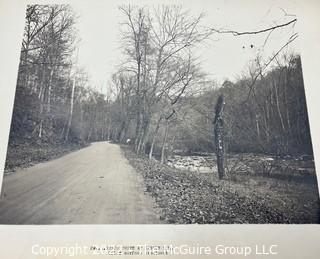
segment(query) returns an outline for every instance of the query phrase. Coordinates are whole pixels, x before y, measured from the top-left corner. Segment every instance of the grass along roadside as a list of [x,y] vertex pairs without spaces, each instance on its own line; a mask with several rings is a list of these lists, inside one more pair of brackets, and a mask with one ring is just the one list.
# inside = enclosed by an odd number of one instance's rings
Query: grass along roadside
[[166,223],[181,224],[187,224],[196,223],[203,224],[214,223],[218,224],[243,223],[319,223],[319,198],[316,186],[311,186],[307,184],[299,184],[292,182],[264,177],[258,177],[248,176],[248,179],[226,180],[219,181],[216,175],[212,174],[202,174],[179,170],[163,165],[154,160],[150,161],[144,156],[138,156],[127,146],[122,145],[122,149],[125,156],[136,170],[143,175],[146,187],[146,191],[155,199],[156,203],[161,209],[161,217]]

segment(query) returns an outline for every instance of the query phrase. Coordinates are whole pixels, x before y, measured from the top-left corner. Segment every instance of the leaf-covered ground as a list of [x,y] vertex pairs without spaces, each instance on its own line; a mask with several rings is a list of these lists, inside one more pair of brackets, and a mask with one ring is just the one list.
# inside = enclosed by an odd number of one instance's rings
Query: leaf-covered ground
[[13,172],[20,168],[25,168],[37,163],[51,160],[57,158],[70,152],[84,147],[84,145],[76,144],[53,144],[49,143],[35,144],[19,143],[21,144],[10,145],[8,146],[7,153],[5,168],[5,173]]
[[219,181],[215,175],[194,173],[188,171],[184,171],[161,165],[155,160],[149,161],[145,156],[137,156],[128,146],[122,146],[124,154],[136,171],[142,174],[145,180],[146,190],[155,200],[161,212],[161,219],[167,223],[182,224],[190,224],[195,223],[202,224],[255,223],[319,223],[319,197],[316,183],[314,184],[299,183],[282,180],[263,177],[256,177],[250,176]]

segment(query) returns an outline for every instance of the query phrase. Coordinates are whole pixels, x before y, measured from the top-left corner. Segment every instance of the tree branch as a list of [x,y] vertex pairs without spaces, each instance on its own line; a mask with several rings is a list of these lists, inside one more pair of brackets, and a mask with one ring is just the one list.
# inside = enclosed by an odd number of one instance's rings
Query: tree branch
[[283,27],[284,27],[296,22],[297,20],[297,18],[294,19],[286,23],[280,24],[264,29],[256,31],[249,31],[239,32],[232,30],[219,30],[212,28],[211,30],[218,33],[231,34],[232,34],[235,36],[249,35],[253,35],[267,32]]

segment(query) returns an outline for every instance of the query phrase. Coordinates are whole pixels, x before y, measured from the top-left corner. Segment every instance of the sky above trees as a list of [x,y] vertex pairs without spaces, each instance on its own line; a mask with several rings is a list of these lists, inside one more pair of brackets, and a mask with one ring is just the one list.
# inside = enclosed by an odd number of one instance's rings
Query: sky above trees
[[[77,25],[79,36],[81,40],[79,50],[79,62],[88,72],[93,85],[96,89],[105,92],[112,74],[117,70],[123,59],[120,30],[124,18],[118,7],[129,1],[97,1],[93,4],[88,1],[72,5],[72,6],[78,15],[78,21]],[[265,33],[256,35],[236,36],[229,34],[214,33],[204,44],[202,48],[195,49],[195,53],[202,65],[203,70],[211,80],[216,80],[220,85],[226,78],[233,81],[247,73],[250,62],[259,54],[265,62],[286,43],[296,28],[291,25],[284,28],[275,30],[271,34]],[[293,1],[277,1],[273,0],[263,1],[243,1],[239,2],[231,1],[211,1],[207,0],[191,1],[164,1],[153,2],[153,7],[163,4],[173,4],[182,5],[185,10],[190,10],[190,13],[196,15],[202,12],[205,14],[203,25],[219,30],[253,31],[262,29],[286,22],[294,19],[295,7]],[[130,4],[150,7],[150,1],[138,1],[130,1]],[[290,46],[290,50],[297,50],[298,41],[294,41]]]

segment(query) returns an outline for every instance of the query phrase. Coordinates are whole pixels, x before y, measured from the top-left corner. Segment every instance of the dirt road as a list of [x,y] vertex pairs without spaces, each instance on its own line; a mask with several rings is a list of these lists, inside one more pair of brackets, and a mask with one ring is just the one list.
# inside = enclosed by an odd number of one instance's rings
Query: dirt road
[[4,177],[2,193],[0,201],[0,224],[118,224],[160,223],[155,207],[154,201],[144,193],[144,185],[142,177],[129,165],[127,160],[123,157],[119,146],[105,142],[97,142],[88,147],[48,162],[39,164]]

